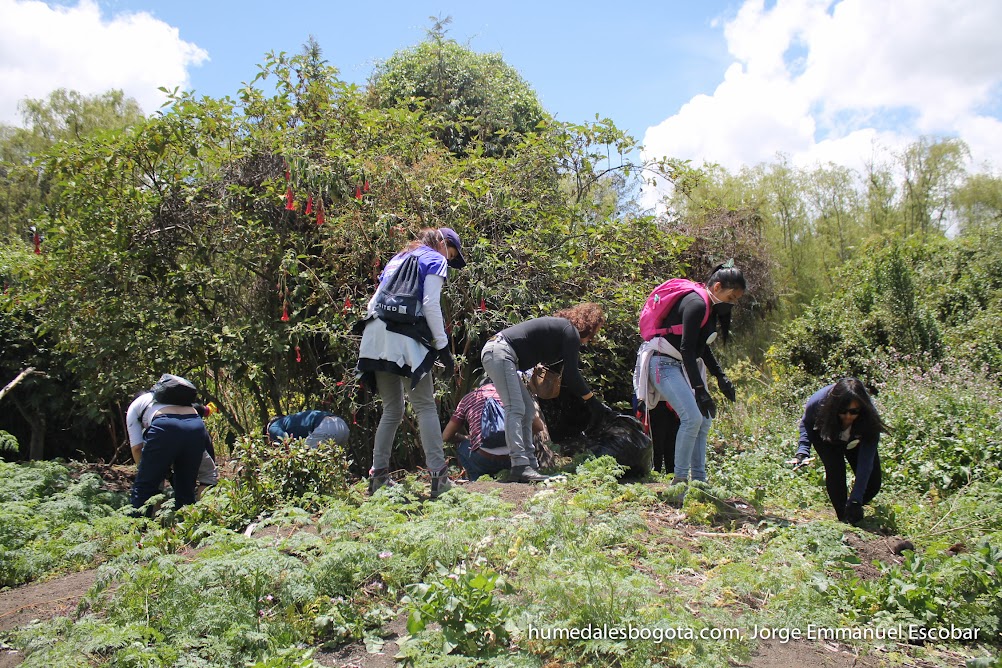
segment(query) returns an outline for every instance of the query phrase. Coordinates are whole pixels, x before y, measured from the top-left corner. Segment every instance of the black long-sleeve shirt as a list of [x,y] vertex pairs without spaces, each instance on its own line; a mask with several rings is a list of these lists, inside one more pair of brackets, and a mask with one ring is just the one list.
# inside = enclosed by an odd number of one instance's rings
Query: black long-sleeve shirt
[[664,338],[681,352],[684,367],[693,388],[704,384],[698,370],[697,359],[702,358],[710,375],[718,376],[723,372],[705,340],[716,331],[717,317],[712,306],[706,325],[701,324],[706,311],[706,303],[698,293],[692,292],[681,299],[669,312],[665,318],[662,327],[667,328],[678,324],[682,324],[682,335],[667,333]]
[[577,395],[582,397],[591,393],[591,389],[581,375],[579,368],[579,357],[581,342],[579,333],[570,321],[564,318],[550,317],[540,317],[514,325],[500,332],[512,347],[518,359],[518,370],[523,371],[530,370],[540,363],[550,367],[562,366],[562,384]]

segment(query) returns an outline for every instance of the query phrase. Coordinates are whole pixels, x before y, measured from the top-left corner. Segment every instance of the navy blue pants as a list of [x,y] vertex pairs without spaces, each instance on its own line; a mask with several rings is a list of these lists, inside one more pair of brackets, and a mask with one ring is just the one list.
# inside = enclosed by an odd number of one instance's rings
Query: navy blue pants
[[479,450],[471,450],[471,442],[467,439],[463,439],[456,448],[459,461],[466,471],[468,480],[475,481],[485,474],[493,475],[511,467],[511,458],[507,456],[499,457]]
[[160,415],[155,417],[144,436],[145,443],[135,481],[130,494],[131,504],[138,509],[150,498],[159,493],[161,482],[173,468],[171,484],[174,490],[177,507],[195,502],[195,484],[203,453],[210,441],[201,416],[194,415]]

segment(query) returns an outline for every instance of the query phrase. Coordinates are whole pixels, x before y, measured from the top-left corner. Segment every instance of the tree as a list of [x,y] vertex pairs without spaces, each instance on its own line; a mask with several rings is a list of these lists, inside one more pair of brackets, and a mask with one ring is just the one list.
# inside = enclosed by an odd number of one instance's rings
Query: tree
[[540,124],[550,120],[534,92],[516,71],[505,63],[500,54],[479,54],[446,37],[446,27],[452,19],[433,19],[434,23],[427,41],[396,53],[387,61],[377,66],[369,81],[370,104],[383,108],[407,107],[413,111],[421,109],[434,120],[432,125],[435,136],[455,155],[462,156],[479,146],[486,156],[495,157],[511,151],[526,135],[536,132]]
[[948,217],[950,200],[949,195],[966,172],[964,164],[969,157],[969,150],[965,143],[957,139],[934,140],[923,138],[908,147],[900,157],[904,173],[902,210],[904,215],[905,235],[920,234],[945,233],[949,225]]
[[17,238],[30,241],[28,230],[31,221],[43,212],[47,204],[51,184],[48,176],[42,168],[39,159],[48,149],[62,141],[77,141],[100,132],[118,131],[144,120],[142,110],[134,99],[126,97],[121,90],[113,90],[102,94],[87,96],[65,89],[56,89],[47,98],[22,100],[19,107],[25,127],[0,124],[0,188],[5,192],[0,217],[0,242]]

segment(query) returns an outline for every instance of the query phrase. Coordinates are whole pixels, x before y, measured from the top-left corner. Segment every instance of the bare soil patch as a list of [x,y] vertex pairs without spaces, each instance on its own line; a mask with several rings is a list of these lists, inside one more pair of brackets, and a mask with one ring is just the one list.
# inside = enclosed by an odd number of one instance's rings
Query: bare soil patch
[[868,540],[851,531],[845,534],[846,543],[853,548],[862,564],[852,566],[857,576],[864,580],[871,580],[879,578],[881,574],[879,567],[874,562],[882,564],[894,564],[899,565],[903,563],[904,559],[894,551],[896,545],[901,539],[897,537],[876,536],[872,539]]
[[[22,586],[0,592],[0,637],[4,632],[22,628],[35,621],[42,621],[62,616],[69,616],[75,612],[80,601],[94,583],[96,578],[96,570],[88,570]],[[22,662],[23,656],[20,652],[4,650],[0,652],[0,668],[12,668]]]

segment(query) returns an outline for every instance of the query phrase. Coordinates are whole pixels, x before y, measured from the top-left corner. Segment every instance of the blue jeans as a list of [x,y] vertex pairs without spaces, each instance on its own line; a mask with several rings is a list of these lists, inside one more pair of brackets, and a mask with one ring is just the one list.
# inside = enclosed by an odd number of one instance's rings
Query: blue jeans
[[507,456],[495,456],[484,452],[480,449],[472,450],[472,445],[468,439],[463,439],[456,447],[458,459],[466,471],[468,479],[472,481],[478,480],[482,475],[492,475],[511,468],[511,459]]
[[518,375],[518,361],[515,352],[507,341],[495,337],[488,341],[482,352],[482,361],[484,369],[495,386],[505,410],[505,429],[506,441],[510,454],[511,466],[530,466],[534,469],[538,467],[532,436],[532,424],[535,417],[535,408],[532,396]]
[[202,418],[194,415],[160,415],[154,418],[144,435],[144,445],[135,481],[130,493],[132,507],[139,508],[150,498],[160,492],[161,483],[173,467],[171,483],[174,490],[177,506],[194,503],[196,478],[209,440]]
[[687,381],[681,361],[662,355],[653,355],[649,364],[649,382],[653,383],[661,394],[678,415],[680,422],[675,442],[674,476],[685,479],[706,481],[706,451],[708,432],[713,419],[703,417],[699,409],[692,389]]

